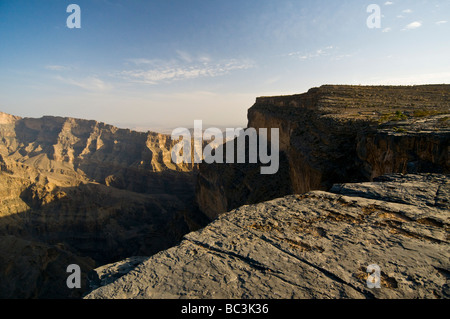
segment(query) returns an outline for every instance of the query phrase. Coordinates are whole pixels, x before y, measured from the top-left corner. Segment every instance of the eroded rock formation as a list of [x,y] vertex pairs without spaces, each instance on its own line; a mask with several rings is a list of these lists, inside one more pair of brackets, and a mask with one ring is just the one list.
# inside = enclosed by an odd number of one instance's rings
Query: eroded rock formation
[[[146,259],[105,266],[97,270],[95,284],[102,282],[107,284],[92,291],[86,298],[263,298],[358,298],[450,298],[449,274],[450,246],[449,242],[450,186],[448,176],[429,174],[416,175],[389,175],[373,182],[352,184],[334,185],[332,192],[314,191],[300,195],[292,195],[266,202],[245,206],[221,215],[204,229],[186,235],[180,244]],[[374,264],[380,268],[380,289],[367,286],[368,266]],[[124,266],[121,273],[117,275],[119,266]]]
[[[169,136],[150,132],[144,133],[135,132],[92,121],[55,117],[45,117],[38,119],[22,118],[0,113],[0,240],[2,244],[0,259],[0,297],[13,298],[80,297],[82,292],[78,290],[78,297],[65,286],[66,266],[72,263],[79,264],[82,269],[84,283],[87,273],[94,267],[135,255],[150,255],[176,244],[184,234],[203,225],[202,215],[197,211],[194,200],[195,167],[182,164],[176,165],[171,162],[170,151],[174,143]],[[23,278],[29,283],[24,286]]]
[[[375,177],[389,173],[416,173],[423,172],[448,174],[450,170],[449,146],[450,134],[450,85],[398,86],[340,86],[326,85],[299,95],[257,98],[255,104],[248,110],[248,128],[278,128],[280,133],[279,143],[283,161],[280,172],[274,175],[260,176],[255,165],[222,165],[219,171],[215,165],[201,164],[197,186],[197,201],[202,211],[212,217],[243,205],[272,199],[289,194],[299,194],[314,190],[328,190],[334,183],[370,181]],[[272,191],[258,193],[253,190],[272,186]],[[246,184],[239,184],[235,180],[243,180]],[[238,184],[240,191],[235,192]]]
[[[0,113],[0,298],[80,298],[87,290],[86,282],[89,277],[91,292],[87,298],[378,298],[449,298],[448,273],[449,181],[450,85],[405,87],[321,86],[301,95],[258,98],[248,113],[249,128],[280,128],[280,168],[276,175],[260,175],[260,164],[201,164],[197,178],[197,166],[171,163],[170,152],[174,142],[167,135],[135,132],[92,121],[55,117],[31,119]],[[67,264],[81,265],[83,289],[70,291],[65,285]],[[373,290],[366,287],[367,265],[375,263],[381,267],[382,290]],[[212,220],[211,224],[199,231],[185,234],[202,227]],[[407,173],[415,175],[385,175],[391,173]]]

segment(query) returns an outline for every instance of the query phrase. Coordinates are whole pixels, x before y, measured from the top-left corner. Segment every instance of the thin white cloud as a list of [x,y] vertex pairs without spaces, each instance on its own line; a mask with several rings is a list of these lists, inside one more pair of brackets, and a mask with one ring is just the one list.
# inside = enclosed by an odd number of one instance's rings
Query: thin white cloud
[[383,4],[386,6],[393,5],[394,3],[395,2],[388,1]]
[[61,71],[70,69],[69,67],[60,65],[46,65],[45,68],[52,71]]
[[211,57],[210,57],[207,55],[201,55],[198,57],[198,61],[205,64],[210,63],[212,61]]
[[411,30],[416,29],[422,26],[422,22],[418,21],[414,21],[416,22],[413,22],[407,25],[403,30]]
[[112,85],[100,79],[96,76],[91,76],[81,79],[78,80],[70,78],[64,78],[60,76],[58,76],[55,78],[64,83],[84,89],[88,91],[95,92],[101,92],[108,91],[112,89]]
[[401,12],[405,13],[410,13],[414,12],[410,9],[406,9]]
[[331,51],[335,47],[331,46],[327,46],[327,47],[311,52],[302,52],[300,51],[288,53],[287,56],[295,57],[301,60],[307,60],[316,58],[324,56],[329,56]]
[[384,33],[386,33],[392,31],[392,28],[388,27],[385,28],[381,31]]
[[185,61],[183,62],[192,63],[193,61],[193,60],[192,56],[188,53],[184,51],[178,50],[176,52],[181,60]]
[[128,59],[140,68],[130,69],[116,72],[115,76],[131,82],[148,84],[169,83],[175,81],[200,78],[221,76],[237,70],[243,70],[251,68],[255,65],[250,61],[242,61],[234,59],[224,60],[214,62],[208,55],[202,55],[196,58],[184,51],[176,51],[178,59],[166,60]]
[[332,61],[337,61],[355,56],[355,53],[340,53],[339,47],[336,47],[331,45],[314,51],[308,52],[302,52],[300,51],[296,52],[292,52],[281,56],[287,56],[296,58],[302,61],[310,60],[323,57],[327,57]]
[[436,24],[438,25],[445,24],[449,21],[443,20],[441,21],[437,21]]
[[154,60],[140,58],[138,59],[134,58],[136,59],[128,59],[125,61],[130,62],[136,65],[148,64],[152,64],[156,61]]

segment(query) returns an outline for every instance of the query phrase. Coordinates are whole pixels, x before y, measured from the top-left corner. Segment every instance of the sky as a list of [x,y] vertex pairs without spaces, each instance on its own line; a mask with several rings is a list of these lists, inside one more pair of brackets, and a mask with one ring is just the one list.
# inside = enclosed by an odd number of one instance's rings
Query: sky
[[[246,127],[247,111],[259,96],[285,95],[302,93],[311,88],[326,84],[382,85],[398,85],[450,83],[450,0],[395,0],[389,1],[361,0],[91,0],[0,0],[0,111],[24,117],[39,117],[47,115],[92,119],[121,127],[143,130],[161,130],[177,127],[192,127],[195,119],[211,127]],[[68,28],[67,19],[75,12],[66,10],[71,3],[80,7],[80,28]],[[368,24],[377,12],[367,10],[372,3],[379,7],[380,25]]]

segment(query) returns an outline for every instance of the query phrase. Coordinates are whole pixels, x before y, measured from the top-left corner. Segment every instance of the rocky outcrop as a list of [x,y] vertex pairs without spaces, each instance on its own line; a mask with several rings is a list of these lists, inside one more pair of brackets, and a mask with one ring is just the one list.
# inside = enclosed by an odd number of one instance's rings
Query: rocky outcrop
[[450,167],[449,145],[450,135],[450,109],[449,107],[446,114],[431,116],[425,118],[404,120],[393,124],[380,126],[375,132],[369,132],[359,133],[357,137],[356,149],[358,160],[363,161],[363,174],[369,180],[381,175],[394,172],[409,173],[427,172],[434,173],[450,173]]
[[196,192],[195,196],[198,204],[202,211],[210,220],[214,219],[221,213],[229,211],[244,204],[254,204],[266,200],[277,198],[288,194],[292,194],[292,184],[285,182],[290,180],[289,172],[289,163],[284,153],[280,153],[280,157],[279,170],[275,178],[270,175],[262,175],[260,170],[262,165],[249,163],[241,164],[237,163],[227,164],[200,164],[201,170],[197,177]]
[[[179,245],[147,258],[105,266],[97,270],[94,288],[102,281],[107,284],[92,291],[86,298],[263,298],[427,298],[450,298],[449,253],[450,188],[449,176],[432,174],[406,175],[387,175],[372,182],[335,185],[330,192],[314,191],[301,195],[292,195],[259,204],[244,206],[222,215],[201,230],[188,234]],[[367,283],[369,277],[368,266],[376,264],[380,270],[380,288],[370,288]]]
[[[195,166],[183,164],[177,165],[171,162],[170,151],[175,142],[169,136],[150,132],[144,133],[135,132],[92,121],[47,116],[39,119],[22,118],[0,113],[0,235],[2,239],[0,270],[0,298],[21,298],[80,297],[82,292],[74,293],[65,286],[66,268],[71,263],[82,265],[83,281],[87,279],[87,273],[94,267],[136,255],[150,255],[177,244],[183,235],[204,225],[204,221],[194,202]],[[20,287],[22,278],[27,278],[28,284]]]
[[[0,112],[0,298],[52,298],[80,297],[86,290],[69,291],[65,285],[67,264],[80,264],[84,282],[89,279],[93,291],[87,298],[221,297],[227,298],[266,297],[353,297],[360,298],[383,297],[448,297],[448,176],[449,170],[449,84],[408,87],[321,86],[301,95],[258,98],[248,113],[249,128],[280,128],[280,169],[276,175],[260,175],[260,164],[201,164],[198,177],[196,165],[171,163],[170,151],[175,142],[167,135],[135,132],[92,121],[48,116],[38,119],[22,118]],[[369,289],[364,284],[369,263],[381,266],[382,291]],[[433,175],[391,175],[378,179],[381,174],[392,173],[437,173]],[[181,239],[186,233],[204,226],[213,219],[210,225]],[[94,273],[89,270],[100,265]],[[28,285],[21,285],[25,277]]]
[[[287,96],[257,98],[255,104],[248,110],[248,126],[258,130],[262,128],[278,128],[280,136],[279,143],[284,163],[279,165],[285,169],[274,175],[259,176],[255,166],[243,165],[222,165],[219,171],[216,166],[204,163],[200,165],[196,196],[200,209],[211,218],[242,205],[273,199],[289,194],[300,194],[313,190],[328,190],[334,183],[371,181],[375,177],[390,173],[418,173],[423,172],[448,174],[450,170],[449,146],[450,134],[450,85],[398,86],[339,86],[327,85],[319,88],[314,88],[303,94]],[[253,190],[270,186],[279,185],[270,192],[257,194]],[[240,185],[240,191],[236,192],[236,180],[245,180],[245,186]]]

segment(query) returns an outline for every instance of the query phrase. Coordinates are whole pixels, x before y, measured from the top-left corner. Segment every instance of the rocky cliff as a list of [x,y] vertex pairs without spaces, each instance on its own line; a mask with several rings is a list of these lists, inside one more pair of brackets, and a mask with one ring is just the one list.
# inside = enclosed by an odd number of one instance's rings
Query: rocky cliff
[[389,173],[450,173],[449,147],[450,133],[450,85],[398,86],[341,86],[325,85],[302,94],[287,96],[257,98],[255,104],[248,110],[248,127],[259,128],[278,128],[280,136],[281,168],[277,174],[263,176],[259,175],[259,165],[222,165],[220,170],[213,164],[201,164],[197,186],[196,198],[201,210],[211,218],[242,205],[256,203],[290,194],[299,194],[314,190],[328,190],[334,183],[370,181],[377,176]]
[[[202,215],[198,212],[194,201],[195,167],[182,164],[177,166],[171,162],[170,151],[175,142],[168,136],[151,132],[143,133],[135,132],[92,121],[58,117],[22,118],[0,113],[0,241],[2,246],[0,256],[0,298],[20,298],[81,297],[65,286],[66,266],[73,263],[81,265],[85,283],[86,274],[94,267],[135,255],[150,255],[176,244],[184,234],[203,225]],[[26,277],[27,285],[22,283]]]
[[[329,298],[366,298],[379,297],[398,298],[449,297],[448,276],[448,202],[450,85],[404,87],[321,86],[300,95],[258,98],[248,113],[249,128],[280,128],[280,166],[276,175],[260,175],[260,164],[203,164],[199,167],[171,162],[170,151],[175,142],[167,135],[135,132],[92,121],[48,116],[39,119],[21,118],[0,112],[0,298],[79,298],[89,289],[95,289],[87,298],[159,298],[163,297],[234,298]],[[69,290],[65,284],[68,264],[81,265],[83,289]],[[369,264],[380,265],[383,290],[372,290],[365,286]],[[386,173],[410,173],[405,176]]]
[[[372,182],[362,183],[338,184],[332,187],[331,192],[315,191],[300,195],[292,195],[259,204],[244,206],[221,215],[205,228],[187,235],[179,245],[146,258],[131,259],[99,268],[91,278],[91,286],[96,289],[85,297],[89,299],[108,298],[263,298],[331,298],[335,299],[352,298],[450,298],[449,250],[450,185],[448,175],[429,174],[409,175],[386,175]],[[379,269],[380,288],[370,288],[367,283],[371,276],[370,265],[377,265]]]

